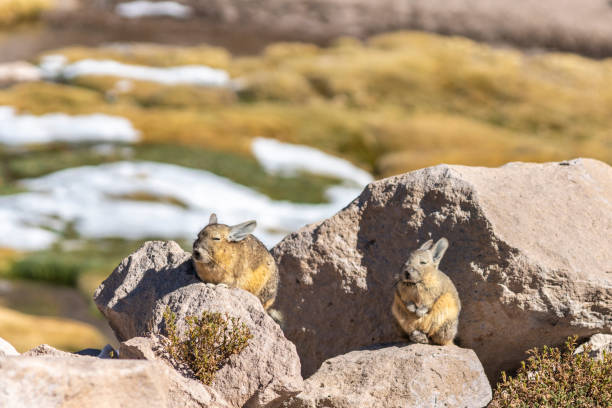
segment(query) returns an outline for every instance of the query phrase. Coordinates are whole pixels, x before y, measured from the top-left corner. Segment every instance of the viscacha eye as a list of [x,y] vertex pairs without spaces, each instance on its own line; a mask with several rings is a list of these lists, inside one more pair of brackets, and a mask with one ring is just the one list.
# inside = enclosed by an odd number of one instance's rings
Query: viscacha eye
[[420,260],[420,264],[424,264],[423,265],[427,263],[427,262],[422,260],[421,262]]
[[220,237],[213,237],[212,239],[217,241],[221,239]]

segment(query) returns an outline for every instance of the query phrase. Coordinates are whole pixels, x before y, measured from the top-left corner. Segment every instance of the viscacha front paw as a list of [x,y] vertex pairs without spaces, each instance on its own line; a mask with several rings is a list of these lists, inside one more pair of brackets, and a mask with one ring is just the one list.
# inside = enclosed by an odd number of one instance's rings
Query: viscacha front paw
[[417,308],[415,314],[419,317],[421,317],[425,315],[429,312],[429,309],[427,307],[423,306]]
[[422,332],[418,330],[415,330],[409,334],[409,338],[411,342],[418,343],[426,344],[429,342],[427,336]]

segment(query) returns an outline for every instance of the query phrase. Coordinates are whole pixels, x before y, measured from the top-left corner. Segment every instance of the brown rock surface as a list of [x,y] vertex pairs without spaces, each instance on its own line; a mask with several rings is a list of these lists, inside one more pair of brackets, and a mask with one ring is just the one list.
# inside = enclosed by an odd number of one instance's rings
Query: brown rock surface
[[285,338],[279,326],[267,315],[258,299],[253,295],[243,290],[205,284],[195,276],[189,253],[185,252],[174,242],[146,242],[143,247],[125,259],[95,292],[94,299],[98,307],[108,320],[120,341],[125,341],[135,337],[147,337],[152,333],[158,333],[163,327],[163,314],[168,306],[176,315],[179,332],[185,329],[184,316],[200,315],[204,310],[225,313],[238,318],[247,325],[253,336],[248,345],[239,355],[235,355],[216,375],[212,386],[233,406],[240,407],[247,403],[252,407],[277,404],[301,391],[302,385],[299,360],[294,345]]
[[486,168],[440,165],[371,183],[358,198],[330,219],[306,227],[287,237],[272,250],[280,267],[281,282],[276,307],[285,314],[285,335],[296,344],[305,376],[312,374],[324,360],[367,345],[398,341],[402,338],[390,313],[395,275],[410,252],[427,239],[449,238],[450,246],[440,266],[457,286],[463,307],[459,320],[459,345],[475,350],[490,380],[496,379],[501,370],[513,369],[525,356],[525,351],[535,346],[560,344],[571,334],[586,336],[599,332],[612,333],[612,168],[596,160],[578,159],[569,162],[540,164],[512,163],[499,168]]
[[418,344],[411,345],[399,345],[352,352],[326,360],[318,371],[305,381],[305,388],[303,392],[289,401],[286,406],[292,408],[315,408],[319,407],[342,408],[361,407],[365,408],[444,407],[484,407],[492,399],[492,391],[480,362],[473,351],[453,346],[433,346]]
[[35,407],[39,408],[56,407],[74,408],[87,407],[176,408],[196,407],[225,408],[230,407],[213,390],[196,381],[186,379],[161,362],[113,360],[88,357],[26,357],[20,356],[0,359],[0,400],[5,408]]

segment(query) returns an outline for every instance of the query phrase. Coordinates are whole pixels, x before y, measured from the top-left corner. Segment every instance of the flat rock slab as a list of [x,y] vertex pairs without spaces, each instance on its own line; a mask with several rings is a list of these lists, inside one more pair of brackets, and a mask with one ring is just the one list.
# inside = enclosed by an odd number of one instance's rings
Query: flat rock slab
[[351,352],[325,361],[319,370],[305,382],[305,391],[290,400],[286,406],[292,408],[316,408],[320,407],[339,408],[388,408],[469,407],[480,408],[486,406],[492,398],[492,391],[481,364],[473,351],[452,346],[445,347],[415,344],[384,347],[376,349]]
[[285,316],[285,334],[297,347],[305,377],[315,372],[324,360],[368,345],[401,341],[403,337],[390,312],[397,275],[408,254],[429,238],[448,237],[450,246],[440,266],[456,285],[463,303],[459,323],[458,345],[475,350],[490,380],[495,381],[501,370],[514,370],[526,356],[525,351],[537,346],[562,344],[569,335],[589,336],[595,333],[612,333],[612,168],[601,162],[584,158],[567,162],[539,164],[511,163],[499,168],[440,165],[373,182],[347,207],[329,219],[306,227],[287,237],[272,250],[279,265],[281,279],[276,306]]
[[148,337],[152,334],[164,332],[163,314],[168,308],[175,313],[179,334],[185,331],[184,317],[189,316],[200,316],[203,311],[220,312],[240,319],[250,330],[253,337],[246,348],[238,355],[232,356],[227,364],[216,373],[212,386],[233,406],[241,407],[248,402],[250,407],[266,406],[276,404],[302,391],[302,381],[299,358],[294,345],[285,338],[281,329],[264,310],[259,300],[252,294],[243,290],[204,284],[195,276],[189,252],[184,252],[176,242],[151,241],[146,243],[139,250],[127,257],[101,285],[94,294],[94,301],[109,322],[119,340],[123,342],[136,337]]
[[92,357],[20,357],[0,358],[0,399],[3,408],[35,407],[40,408],[122,407],[139,408],[177,408],[198,407],[227,408],[231,407],[215,391],[193,380],[186,379],[161,362],[99,359]]

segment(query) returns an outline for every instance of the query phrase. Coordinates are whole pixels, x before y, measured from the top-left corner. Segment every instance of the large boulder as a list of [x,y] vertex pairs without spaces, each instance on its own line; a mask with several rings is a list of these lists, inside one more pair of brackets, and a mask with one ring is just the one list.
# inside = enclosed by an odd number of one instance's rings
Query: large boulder
[[20,356],[0,359],[0,399],[2,407],[9,408],[34,407],[40,408],[75,407],[183,408],[188,407],[227,408],[231,407],[215,391],[194,380],[187,379],[165,364],[160,362],[101,359],[93,357],[32,357]]
[[597,332],[612,333],[612,168],[601,162],[585,158],[566,162],[539,164],[513,163],[497,168],[439,165],[371,183],[358,198],[330,219],[306,227],[288,236],[272,250],[279,265],[281,278],[276,306],[285,315],[285,335],[297,345],[304,376],[312,374],[325,359],[372,344],[400,341],[402,337],[390,312],[397,275],[408,254],[426,240],[448,237],[450,246],[440,265],[457,286],[463,306],[460,317],[458,344],[474,350],[480,359],[490,380],[496,380],[501,370],[515,369],[531,347],[563,343],[567,336],[574,334],[585,337]]
[[118,339],[122,341],[164,332],[163,315],[167,307],[176,314],[178,333],[185,331],[184,317],[189,316],[199,316],[204,311],[221,312],[240,319],[249,329],[253,336],[248,345],[240,354],[232,356],[227,364],[216,373],[213,388],[221,393],[232,406],[240,407],[247,403],[253,407],[277,404],[301,391],[302,385],[299,359],[294,345],[285,338],[281,329],[267,314],[256,296],[243,290],[205,284],[196,277],[189,253],[183,251],[176,242],[146,242],[143,247],[126,258],[100,286],[94,294],[95,303],[108,320]]
[[452,346],[448,347],[415,344],[413,345],[397,345],[352,352],[326,360],[318,371],[305,381],[305,388],[303,392],[290,400],[287,406],[291,408],[315,408],[320,407],[341,408],[364,407],[372,408],[437,407],[467,407],[482,408],[492,399],[492,391],[481,364],[473,351]]

